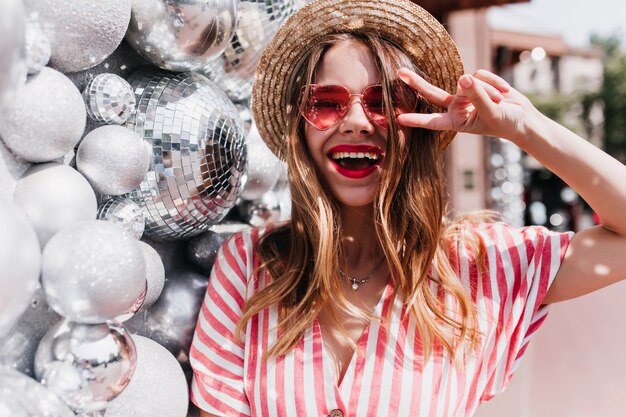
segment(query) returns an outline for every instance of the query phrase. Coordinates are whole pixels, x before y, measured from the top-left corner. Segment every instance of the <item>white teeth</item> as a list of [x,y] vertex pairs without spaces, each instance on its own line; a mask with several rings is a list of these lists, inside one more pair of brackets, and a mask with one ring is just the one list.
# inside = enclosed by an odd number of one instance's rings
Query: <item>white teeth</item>
[[373,160],[378,160],[380,157],[380,155],[376,153],[366,152],[334,152],[329,155],[333,159],[342,159],[351,158],[355,159],[360,158],[367,158]]

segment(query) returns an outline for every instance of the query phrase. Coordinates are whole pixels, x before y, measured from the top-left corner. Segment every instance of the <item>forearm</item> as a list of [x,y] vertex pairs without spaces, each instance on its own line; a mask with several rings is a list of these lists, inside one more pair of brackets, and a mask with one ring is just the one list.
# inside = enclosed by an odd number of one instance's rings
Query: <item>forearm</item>
[[579,136],[536,111],[530,116],[525,135],[511,140],[557,175],[579,194],[596,212],[602,220],[604,227],[623,236],[626,236],[626,175],[626,166]]

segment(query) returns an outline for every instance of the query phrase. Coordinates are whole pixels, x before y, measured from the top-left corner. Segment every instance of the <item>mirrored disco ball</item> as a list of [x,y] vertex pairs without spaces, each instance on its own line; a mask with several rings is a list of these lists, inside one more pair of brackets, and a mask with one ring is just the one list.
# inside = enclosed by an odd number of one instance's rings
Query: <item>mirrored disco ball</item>
[[135,238],[140,239],[144,232],[145,227],[143,215],[141,208],[133,201],[127,198],[118,196],[107,201],[98,208],[97,217],[98,220],[103,220],[119,224]]
[[236,108],[224,93],[212,82],[202,75],[195,73],[172,74],[151,69],[144,69],[133,74],[129,80],[134,89],[137,100],[137,111],[125,125],[139,133],[152,148],[151,166],[146,178],[129,196],[142,208],[146,222],[145,235],[158,240],[181,239],[199,234],[222,219],[233,206],[240,190],[246,166],[246,149],[242,124]]
[[213,80],[235,101],[245,100],[250,97],[254,73],[262,52],[269,43],[283,22],[301,6],[296,0],[238,0],[238,12],[239,16],[235,33],[222,55],[211,60],[201,72]]
[[109,73],[104,73],[96,76],[88,83],[83,93],[83,97],[85,101],[87,112],[90,118],[97,122],[113,124],[123,124],[131,114],[135,107],[135,98],[133,90],[129,83],[118,75]]
[[237,0],[133,0],[130,24],[126,36],[128,43],[153,64],[161,68],[174,71],[191,71],[199,69],[207,63],[208,59],[219,54],[223,51],[231,37],[237,20]]

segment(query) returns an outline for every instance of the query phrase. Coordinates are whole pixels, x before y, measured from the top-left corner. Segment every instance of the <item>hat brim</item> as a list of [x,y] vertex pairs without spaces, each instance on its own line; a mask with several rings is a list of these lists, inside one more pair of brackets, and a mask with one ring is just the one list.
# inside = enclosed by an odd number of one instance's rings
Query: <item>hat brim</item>
[[[287,90],[296,70],[310,49],[321,38],[332,33],[345,33],[374,32],[393,43],[405,52],[422,72],[427,75],[432,84],[451,93],[455,92],[458,79],[463,73],[463,65],[455,43],[442,25],[435,18],[422,8],[408,0],[318,0],[308,4],[290,17],[279,30],[263,53],[257,68],[253,87],[251,108],[258,131],[270,149],[281,159],[286,160]],[[457,132],[442,131],[437,133],[441,149],[445,149]]]

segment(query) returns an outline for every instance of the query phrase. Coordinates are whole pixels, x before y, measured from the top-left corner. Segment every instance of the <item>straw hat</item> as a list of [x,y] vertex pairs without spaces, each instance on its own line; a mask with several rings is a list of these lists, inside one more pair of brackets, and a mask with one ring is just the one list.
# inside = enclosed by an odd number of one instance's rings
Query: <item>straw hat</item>
[[[260,134],[270,149],[284,161],[287,150],[285,132],[287,121],[287,106],[286,93],[296,70],[309,54],[310,49],[322,37],[332,33],[355,32],[375,32],[403,50],[428,77],[431,83],[451,93],[455,91],[458,79],[463,73],[463,66],[455,44],[443,26],[431,15],[422,8],[408,0],[318,0],[308,4],[290,17],[280,29],[263,53],[258,66],[252,94],[252,108],[253,116]],[[443,150],[450,142],[456,132],[437,132]]]

